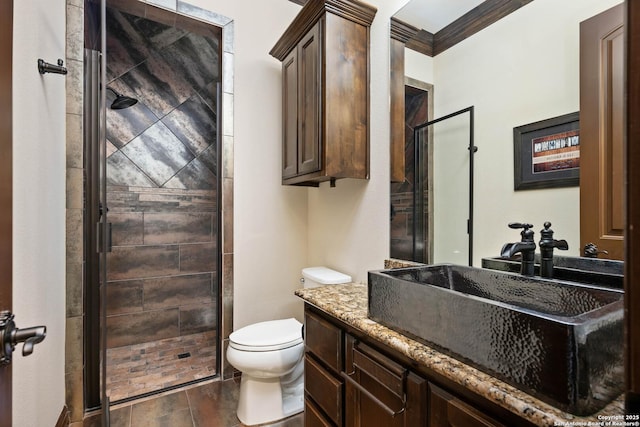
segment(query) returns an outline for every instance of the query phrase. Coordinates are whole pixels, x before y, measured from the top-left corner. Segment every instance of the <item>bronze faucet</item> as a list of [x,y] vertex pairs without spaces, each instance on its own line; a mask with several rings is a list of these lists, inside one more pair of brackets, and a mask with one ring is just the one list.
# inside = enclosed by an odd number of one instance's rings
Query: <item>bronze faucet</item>
[[527,223],[509,223],[508,226],[513,229],[524,229],[521,233],[521,241],[514,243],[508,243],[503,246],[501,252],[501,256],[509,258],[513,257],[517,253],[521,253],[521,265],[520,274],[527,276],[534,276],[534,263],[536,244],[534,240],[534,231],[530,229],[534,226]]
[[539,244],[541,255],[540,273],[541,277],[549,278],[553,278],[553,252],[554,248],[562,250],[568,250],[568,244],[566,240],[557,240],[553,239],[553,230],[550,229],[551,223],[547,221],[544,224],[544,228],[541,232],[541,239]]

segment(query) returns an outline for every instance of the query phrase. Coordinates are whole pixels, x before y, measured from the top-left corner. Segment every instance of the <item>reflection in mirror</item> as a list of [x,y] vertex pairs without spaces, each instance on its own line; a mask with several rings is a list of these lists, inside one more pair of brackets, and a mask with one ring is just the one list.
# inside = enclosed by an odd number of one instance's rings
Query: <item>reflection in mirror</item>
[[406,112],[405,157],[405,173],[403,182],[391,182],[391,257],[425,263],[452,263],[472,265],[473,231],[473,159],[476,148],[473,142],[473,106],[436,119],[414,124],[424,115],[427,93],[407,86],[405,97]]
[[[391,181],[391,235],[390,254],[392,258],[427,263],[431,260],[433,248],[428,236],[433,224],[430,220],[428,208],[430,204],[428,200],[423,203],[424,209],[418,210],[415,201],[417,194],[417,185],[424,188],[423,197],[427,197],[431,192],[428,167],[416,168],[415,163],[415,154],[417,149],[414,143],[414,128],[418,125],[426,122],[432,118],[432,86],[414,79],[405,79],[404,92],[404,122],[403,137],[404,145],[401,150],[402,160],[399,173],[396,174],[396,179]],[[423,170],[423,182],[417,183],[415,170]],[[415,231],[415,226],[418,222],[424,224],[420,232]],[[432,128],[427,131],[432,132]]]
[[[399,33],[406,34],[413,27],[415,38],[410,35],[403,38],[402,74],[433,84],[435,94],[433,116],[438,117],[471,105],[475,105],[475,141],[481,149],[475,163],[476,197],[474,207],[475,226],[473,264],[479,266],[482,258],[498,256],[503,243],[519,238],[506,225],[511,222],[526,222],[534,225],[536,243],[540,238],[540,231],[546,221],[552,222],[559,238],[567,240],[570,249],[562,255],[577,256],[581,255],[580,187],[513,191],[514,171],[513,128],[580,110],[580,23],[618,4],[621,0],[539,0],[519,3],[518,8],[493,17],[489,25],[476,32],[469,30],[484,21],[485,5],[497,2],[486,0],[474,9],[460,12],[476,14],[475,18],[466,17],[468,26],[455,25],[456,21],[444,22],[443,28],[430,30],[419,22],[407,22]],[[411,0],[405,7],[416,5],[426,8],[424,0]],[[392,21],[392,43],[399,39],[394,36],[393,25],[397,14]],[[446,186],[445,190],[452,194],[457,191]],[[438,188],[433,188],[434,196],[438,196]],[[431,256],[438,252],[436,243]]]
[[[473,192],[474,154],[476,150],[473,140],[474,108],[469,107],[418,126],[415,130],[422,147],[428,146],[420,152],[430,155],[430,159],[417,156],[420,160],[419,164],[431,166],[430,182],[432,189],[429,197],[432,220],[432,232],[430,237],[433,249],[433,256],[430,263],[448,263],[473,265]],[[422,176],[424,168],[417,173]],[[432,133],[427,132],[432,127]]]

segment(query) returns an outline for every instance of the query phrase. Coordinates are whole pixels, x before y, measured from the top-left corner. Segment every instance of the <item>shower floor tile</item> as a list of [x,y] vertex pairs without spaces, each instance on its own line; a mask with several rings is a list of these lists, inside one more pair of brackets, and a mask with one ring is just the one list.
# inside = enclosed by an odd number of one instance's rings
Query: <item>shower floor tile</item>
[[216,375],[216,331],[201,333],[128,346],[120,347],[107,350],[107,394],[112,402],[136,396]]

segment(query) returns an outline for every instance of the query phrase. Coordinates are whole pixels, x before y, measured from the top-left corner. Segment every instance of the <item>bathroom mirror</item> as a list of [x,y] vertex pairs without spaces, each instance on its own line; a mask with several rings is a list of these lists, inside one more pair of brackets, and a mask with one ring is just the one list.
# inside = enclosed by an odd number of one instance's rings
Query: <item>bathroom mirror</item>
[[[494,22],[476,32],[472,31],[482,16],[496,12],[492,7],[500,2],[475,0],[452,2],[445,0],[410,0],[393,18],[420,30],[404,49],[404,75],[410,80],[432,85],[429,102],[434,103],[429,118],[436,118],[472,105],[475,109],[475,144],[478,148],[475,158],[474,185],[475,189],[473,247],[473,265],[480,266],[482,258],[496,256],[504,243],[519,241],[520,235],[506,226],[510,222],[528,222],[534,225],[536,242],[545,221],[551,222],[555,238],[569,241],[569,250],[560,254],[570,256],[580,256],[580,190],[578,186],[514,191],[514,128],[580,111],[580,22],[619,4],[621,0],[567,0],[559,3],[552,0],[521,2],[510,11],[498,11]],[[449,229],[445,223],[430,235],[434,254],[449,244],[448,236],[467,231],[463,222]],[[463,194],[466,190],[447,182],[425,184],[425,188],[433,188],[434,193]],[[451,217],[454,212],[450,208],[441,213],[436,203],[428,208],[435,217]],[[441,255],[435,262],[459,262],[459,255],[452,252]],[[437,158],[437,168],[454,167],[456,158]],[[465,14],[466,25],[448,25]],[[416,50],[431,51],[430,56]],[[423,35],[436,34],[430,40]],[[392,224],[391,239],[395,238]]]

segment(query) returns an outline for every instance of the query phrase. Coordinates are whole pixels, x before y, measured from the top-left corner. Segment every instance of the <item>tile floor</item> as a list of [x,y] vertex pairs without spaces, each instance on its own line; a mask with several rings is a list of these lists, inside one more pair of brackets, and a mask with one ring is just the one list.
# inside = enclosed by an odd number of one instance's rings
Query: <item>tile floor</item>
[[[110,413],[111,418],[110,423],[111,427],[243,427],[236,415],[236,409],[239,392],[239,378],[225,381],[209,381],[203,384],[192,386],[176,391],[164,393],[159,395],[130,403],[113,406]],[[304,423],[304,417],[302,413],[279,422],[265,425],[269,427],[302,427]],[[100,420],[86,421],[83,426],[77,422],[70,427],[100,427]]]
[[207,332],[111,349],[107,350],[107,393],[112,402],[160,390],[169,387],[213,376],[215,375],[216,359],[215,342],[217,338],[215,331]]

